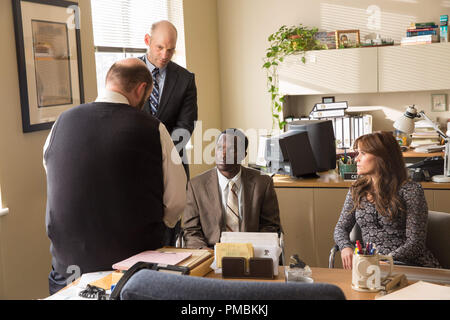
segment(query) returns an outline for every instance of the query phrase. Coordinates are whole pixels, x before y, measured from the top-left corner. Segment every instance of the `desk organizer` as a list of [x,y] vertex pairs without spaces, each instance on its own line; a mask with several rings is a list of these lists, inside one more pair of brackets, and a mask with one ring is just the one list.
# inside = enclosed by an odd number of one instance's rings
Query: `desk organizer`
[[273,272],[273,262],[272,258],[249,258],[249,272],[246,272],[246,259],[242,257],[222,257],[222,278],[244,278],[273,279],[274,275]]

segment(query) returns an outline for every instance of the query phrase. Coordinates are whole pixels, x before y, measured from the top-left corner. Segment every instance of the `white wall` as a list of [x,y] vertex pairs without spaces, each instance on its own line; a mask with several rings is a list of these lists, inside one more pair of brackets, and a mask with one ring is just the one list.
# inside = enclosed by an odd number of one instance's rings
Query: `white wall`
[[[301,24],[310,27],[318,27],[320,31],[329,31],[349,29],[360,29],[362,38],[376,31],[383,37],[390,37],[398,42],[405,33],[411,22],[424,22],[433,21],[438,23],[440,14],[450,14],[450,6],[446,1],[434,0],[405,0],[361,1],[325,0],[218,0],[219,26],[219,39],[222,111],[222,127],[259,128],[271,129],[270,95],[266,91],[266,72],[261,68],[268,43],[267,37],[284,25],[291,26]],[[415,103],[422,106],[427,112],[431,100],[429,91],[411,94],[359,95],[341,97],[359,103],[379,105],[385,110],[403,111],[406,104]],[[365,11],[370,7],[376,5],[380,10],[380,21],[379,30],[370,30],[367,25],[372,14]],[[388,122],[383,121],[384,111],[375,113],[376,125],[383,129],[389,128]],[[320,97],[314,96],[300,99],[306,108],[312,108]],[[450,112],[427,114],[434,119],[437,115],[442,119],[450,118]]]
[[[0,1],[0,38],[5,45],[2,45],[0,64],[0,95],[1,99],[0,116],[0,183],[4,207],[9,207],[10,213],[6,216],[0,217],[0,299],[31,299],[42,298],[48,295],[48,274],[51,269],[51,258],[49,250],[49,241],[46,235],[45,225],[46,181],[45,173],[42,163],[42,149],[49,130],[27,133],[22,132],[21,110],[18,77],[13,18],[11,1]],[[89,0],[80,0],[81,16],[81,40],[85,97],[89,101],[96,97],[95,65]]]

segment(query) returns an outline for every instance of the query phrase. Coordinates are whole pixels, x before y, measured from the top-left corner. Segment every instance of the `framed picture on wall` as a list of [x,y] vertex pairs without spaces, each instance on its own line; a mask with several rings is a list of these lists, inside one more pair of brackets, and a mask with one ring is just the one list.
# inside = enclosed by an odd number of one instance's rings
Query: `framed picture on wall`
[[440,112],[448,110],[447,109],[447,95],[445,94],[433,94],[432,93],[431,98],[432,111]]
[[77,3],[68,1],[24,0],[13,0],[13,9],[19,80],[23,132],[28,132],[50,129],[60,113],[74,106],[84,103],[84,99],[79,24],[79,9]]
[[358,30],[339,30],[335,31],[335,33],[336,38],[337,48],[351,48],[358,47],[360,43],[360,31]]

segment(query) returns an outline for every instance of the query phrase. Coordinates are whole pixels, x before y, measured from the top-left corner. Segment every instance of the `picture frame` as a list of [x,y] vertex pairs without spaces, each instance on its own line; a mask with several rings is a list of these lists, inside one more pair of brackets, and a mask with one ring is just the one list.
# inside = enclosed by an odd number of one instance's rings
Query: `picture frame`
[[360,45],[360,31],[358,30],[336,30],[335,33],[337,48],[350,48],[359,47]]
[[322,103],[334,103],[335,101],[335,97],[333,96],[328,96],[326,97],[322,97]]
[[447,94],[431,94],[431,106],[432,111],[437,112],[442,112],[447,111]]
[[23,133],[50,129],[57,118],[62,112],[80,104],[84,103],[84,93],[80,39],[79,12],[78,3],[69,1],[57,0],[12,0],[19,83],[20,97]]

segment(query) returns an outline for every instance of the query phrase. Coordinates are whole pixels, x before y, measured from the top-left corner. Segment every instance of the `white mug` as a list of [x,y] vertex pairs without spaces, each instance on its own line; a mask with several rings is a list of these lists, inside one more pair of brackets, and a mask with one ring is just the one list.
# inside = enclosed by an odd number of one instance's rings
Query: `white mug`
[[[352,288],[357,291],[370,292],[376,292],[382,290],[381,284],[386,278],[390,276],[393,270],[393,260],[392,256],[389,256],[377,254],[372,255],[354,254],[352,264]],[[390,265],[389,273],[381,280],[381,273],[379,265],[379,260],[388,260]]]

